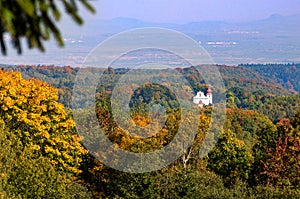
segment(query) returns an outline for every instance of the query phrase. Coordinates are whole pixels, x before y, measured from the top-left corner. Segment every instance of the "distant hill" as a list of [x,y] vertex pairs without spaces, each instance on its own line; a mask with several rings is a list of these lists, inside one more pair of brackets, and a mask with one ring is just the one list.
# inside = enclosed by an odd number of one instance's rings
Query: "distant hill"
[[245,22],[207,21],[197,21],[184,24],[164,23],[157,23],[149,22],[128,18],[118,18],[110,20],[93,19],[85,22],[84,26],[80,27],[76,26],[68,20],[61,21],[60,25],[66,45],[65,49],[59,49],[54,42],[47,43],[47,54],[39,53],[35,51],[28,51],[20,57],[12,54],[8,57],[0,57],[0,63],[7,64],[21,64],[62,65],[80,66],[86,56],[101,42],[120,32],[137,28],[152,27],[166,28],[181,32],[192,38],[208,52],[216,64],[236,65],[243,63],[300,63],[299,55],[300,49],[300,14],[297,15],[283,16],[275,14],[265,19],[253,21]]
[[240,67],[249,69],[267,78],[271,79],[276,83],[289,90],[290,91],[300,93],[300,64],[241,64]]
[[254,92],[260,90],[261,90],[269,94],[272,94],[280,96],[281,95],[292,95],[293,93],[294,92],[290,91],[277,82],[276,79],[273,79],[266,75],[266,76],[250,69],[241,67],[232,66],[228,66],[222,65],[223,66],[218,66],[220,72],[223,78],[225,83],[225,87],[228,89],[235,87],[239,87],[244,89],[246,91],[250,92]]
[[[154,27],[168,28],[180,31],[187,34],[195,34],[212,33],[247,34],[256,34],[258,30],[260,32],[258,34],[267,33],[271,33],[275,34],[279,33],[283,34],[296,35],[300,30],[298,25],[300,20],[300,14],[285,16],[274,14],[267,18],[255,21],[243,22],[237,22],[215,21],[198,21],[190,22],[185,24],[167,23],[162,23],[142,21],[137,19],[131,18],[124,18],[120,17],[109,20],[98,19],[94,19],[86,22],[85,26],[79,29],[84,29],[84,32],[75,32],[78,28],[68,21],[63,21],[62,27],[65,26],[64,30],[64,34],[70,36],[82,35],[97,36],[99,33],[104,34],[110,33],[111,34],[115,34],[121,31],[128,30],[133,28]],[[256,32],[250,32],[255,30]]]
[[[297,15],[283,16],[275,14],[265,19],[255,21],[230,23],[223,21],[198,21],[185,24],[161,23],[156,23],[148,22],[127,18],[118,18],[110,20],[95,20],[88,22],[84,28],[83,34],[88,35],[88,38],[109,38],[109,36],[123,31],[135,28],[152,27],[156,27],[172,29],[183,33],[189,36],[196,41],[200,43],[202,47],[208,51],[214,61],[219,64],[236,65],[240,63],[271,63],[281,63],[300,62],[298,54],[300,50],[300,14]],[[78,34],[73,31],[68,31],[67,35]]]

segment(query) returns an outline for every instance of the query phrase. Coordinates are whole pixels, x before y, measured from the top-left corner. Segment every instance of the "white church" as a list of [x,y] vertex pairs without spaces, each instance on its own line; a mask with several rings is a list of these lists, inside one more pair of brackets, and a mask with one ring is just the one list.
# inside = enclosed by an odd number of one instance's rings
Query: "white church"
[[199,106],[199,107],[203,107],[205,105],[211,105],[213,104],[212,99],[212,91],[210,87],[209,87],[207,91],[207,94],[206,95],[201,91],[198,92],[196,96],[193,97],[193,102]]

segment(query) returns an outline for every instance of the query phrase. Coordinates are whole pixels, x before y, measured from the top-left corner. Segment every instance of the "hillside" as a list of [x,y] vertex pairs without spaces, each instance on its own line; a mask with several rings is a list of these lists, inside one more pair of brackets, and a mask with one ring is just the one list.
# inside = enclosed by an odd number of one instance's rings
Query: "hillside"
[[[299,100],[300,96],[295,94],[295,89],[283,88],[293,84],[299,84],[292,75],[292,71],[299,70],[299,66],[277,64],[279,65],[266,65],[260,68],[259,65],[248,65],[234,66],[218,65],[219,70],[224,82],[227,93],[228,103],[232,104],[236,107],[245,109],[258,110],[265,114],[273,121],[277,121],[282,117],[289,117],[293,116],[300,105]],[[71,108],[72,92],[75,78],[79,68],[73,68],[69,66],[60,67],[58,66],[38,66],[20,65],[18,66],[5,66],[5,70],[11,70],[18,71],[22,73],[25,79],[35,78],[49,83],[58,89],[59,98],[59,102],[63,103],[67,108]],[[205,92],[207,87],[203,79],[194,67],[179,69],[178,70],[187,79],[195,93],[201,90]],[[106,85],[99,85],[98,91],[104,88],[110,95],[116,83],[122,75],[129,71],[129,69],[111,69],[101,77],[102,82],[106,82]],[[96,68],[89,68],[86,70],[92,74],[97,73],[104,69]],[[81,101],[76,103],[76,107],[81,107],[85,102]],[[168,93],[161,91],[164,95],[160,98],[169,98]],[[288,78],[292,83],[287,84],[286,81]],[[268,69],[272,67],[274,69]]]
[[287,89],[290,91],[299,93],[300,91],[300,64],[241,64],[240,67],[246,68],[256,72],[265,77],[272,79],[278,84]]
[[[291,95],[293,94],[292,90],[286,89],[282,79],[284,74],[280,76],[274,76],[274,73],[268,74],[267,67],[264,73],[254,71],[257,67],[253,70],[249,67],[239,67],[220,65],[218,67],[223,78],[226,89],[237,87],[241,88],[246,91],[252,93],[259,90],[265,93],[277,96],[286,95]],[[70,107],[71,94],[76,74],[79,68],[73,68],[69,66],[60,67],[58,66],[40,66],[21,65],[17,66],[3,66],[7,70],[12,70],[21,72],[26,79],[35,78],[49,83],[59,89],[59,101],[67,107]],[[181,72],[186,78],[189,81],[195,92],[206,87],[202,77],[193,67],[183,69]],[[113,74],[125,74],[129,69],[117,69],[111,72]],[[92,68],[87,69],[92,73],[99,71],[102,69]],[[278,70],[284,71],[285,65],[278,65]]]

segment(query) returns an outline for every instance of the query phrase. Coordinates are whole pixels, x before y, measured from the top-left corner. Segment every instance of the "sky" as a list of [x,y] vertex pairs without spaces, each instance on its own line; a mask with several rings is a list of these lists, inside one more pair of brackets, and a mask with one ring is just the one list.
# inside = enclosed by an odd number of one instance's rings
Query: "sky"
[[214,20],[234,22],[256,20],[266,18],[273,14],[289,15],[298,14],[300,13],[300,0],[93,0],[92,3],[97,10],[96,18],[107,19],[122,17],[134,18],[146,21],[155,22],[162,22],[185,23],[195,21],[209,21]]

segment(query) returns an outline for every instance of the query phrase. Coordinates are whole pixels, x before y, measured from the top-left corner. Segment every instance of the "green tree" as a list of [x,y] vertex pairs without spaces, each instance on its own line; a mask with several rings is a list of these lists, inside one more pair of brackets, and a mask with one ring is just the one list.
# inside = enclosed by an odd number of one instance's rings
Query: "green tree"
[[11,130],[6,127],[3,120],[0,120],[0,146],[1,150],[0,155],[0,198],[71,198],[90,198],[90,194],[86,188],[74,181],[65,174],[57,171],[55,167],[51,163],[51,159],[43,156],[36,156],[35,151],[28,147],[24,147],[18,136]]
[[229,130],[225,130],[227,131],[223,131],[213,151],[208,154],[208,160],[207,167],[213,171],[217,174],[223,177],[224,181],[227,186],[234,184],[238,179],[247,180],[249,175],[253,158],[250,152],[246,150],[246,147],[243,141],[237,139],[234,133]]
[[66,13],[73,18],[73,20],[79,24],[84,23],[78,12],[78,8],[79,4],[83,5],[87,9],[92,12],[96,12],[87,0],[65,0],[61,1],[49,0],[17,0],[13,1],[9,0],[0,0],[0,40],[2,53],[6,55],[6,44],[4,38],[5,33],[7,33],[11,36],[13,45],[18,53],[22,53],[21,39],[22,37],[26,38],[29,48],[37,48],[42,51],[45,51],[43,42],[49,40],[52,34],[60,46],[65,45],[56,23],[61,19],[61,12],[58,5],[60,2],[64,8]]

